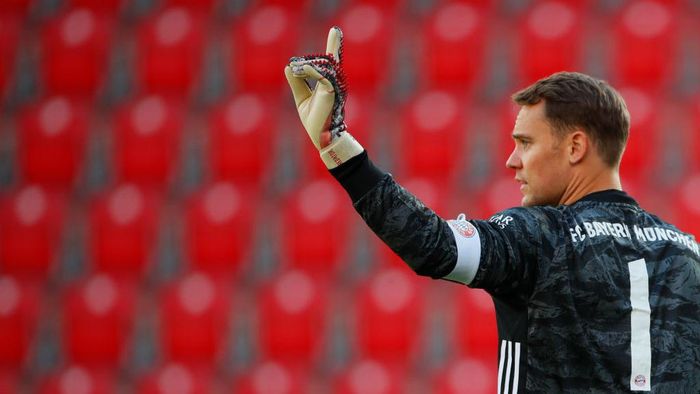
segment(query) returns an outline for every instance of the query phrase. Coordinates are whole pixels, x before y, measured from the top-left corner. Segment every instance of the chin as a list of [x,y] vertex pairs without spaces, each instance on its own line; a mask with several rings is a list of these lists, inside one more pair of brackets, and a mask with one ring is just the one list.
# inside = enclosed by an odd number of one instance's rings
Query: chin
[[523,195],[520,205],[524,207],[529,206],[531,205],[531,201],[529,197],[527,195]]

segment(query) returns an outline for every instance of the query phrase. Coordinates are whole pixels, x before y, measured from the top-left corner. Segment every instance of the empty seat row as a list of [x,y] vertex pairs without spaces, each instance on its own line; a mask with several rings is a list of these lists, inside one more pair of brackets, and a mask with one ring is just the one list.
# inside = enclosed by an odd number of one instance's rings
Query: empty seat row
[[[420,36],[411,59],[416,79],[421,87],[472,90],[480,81],[484,81],[493,66],[488,50],[495,41],[508,40],[513,48],[509,60],[518,65],[512,71],[515,86],[520,86],[560,70],[580,70],[584,68],[584,50],[587,43],[596,39],[596,27],[587,28],[587,14],[570,2],[553,0],[534,3],[516,25],[513,39],[496,30],[492,15],[482,8],[468,2],[449,2],[437,7],[424,22],[419,22]],[[136,28],[133,68],[135,92],[139,94],[157,93],[187,98],[200,86],[206,50],[224,37],[209,37],[202,15],[174,2],[148,15]],[[124,39],[115,35],[117,20],[77,4],[60,12],[42,27],[38,63],[43,91],[49,94],[64,94],[90,98],[95,96],[105,82],[111,50],[115,41]],[[602,51],[610,53],[608,67],[612,82],[652,89],[664,88],[676,77],[680,61],[681,29],[680,10],[657,0],[642,0],[628,3],[613,20],[608,29],[612,39]],[[222,66],[235,88],[279,93],[284,84],[281,69],[291,55],[298,54],[301,38],[299,28],[303,15],[279,4],[253,6],[240,16],[227,35],[230,64]],[[362,2],[346,7],[330,23],[344,28],[344,68],[353,91],[374,94],[384,92],[391,81],[392,63],[387,61],[404,38],[393,34],[401,21],[377,4]],[[6,81],[12,76],[21,19],[5,15],[4,36],[0,46],[3,56],[2,78]]]
[[[16,128],[18,176],[26,183],[37,183],[61,190],[70,190],[85,170],[88,141],[94,136],[94,116],[81,101],[62,96],[52,96],[27,106],[17,116]],[[152,187],[168,185],[174,178],[180,152],[185,114],[181,102],[161,95],[147,95],[135,99],[116,109],[109,119],[111,148],[109,152],[114,162],[113,169],[117,181],[133,182]],[[268,112],[271,105],[264,96],[244,93],[235,96],[210,111],[208,130],[210,153],[206,157],[209,162],[207,167],[216,179],[228,179],[256,185],[267,179],[274,160],[270,158],[275,147],[276,116]]]
[[420,378],[411,377],[411,372],[401,368],[397,368],[380,361],[369,359],[359,359],[329,376],[319,377],[275,360],[264,360],[256,363],[241,374],[216,378],[211,370],[196,369],[176,362],[164,363],[125,383],[113,374],[97,371],[89,366],[77,364],[71,364],[58,368],[32,384],[23,385],[10,375],[0,375],[0,387],[4,393],[12,394],[27,391],[20,388],[33,388],[35,393],[44,394],[102,393],[109,394],[127,391],[139,394],[160,394],[179,393],[204,394],[213,392],[251,394],[300,394],[317,390],[342,394],[361,394],[369,392],[380,394],[400,394],[411,390],[436,394],[491,393],[496,390],[495,373],[492,367],[480,360],[466,357],[452,359],[439,371]]
[[[179,202],[169,203],[162,194],[131,183],[120,184],[91,197],[82,208],[72,209],[66,195],[32,183],[3,194],[0,202],[0,271],[42,281],[52,276],[59,267],[62,247],[75,224],[85,227],[85,234],[70,246],[84,250],[88,269],[100,271],[141,280],[154,268],[158,243],[165,228],[171,228],[175,238],[167,247],[183,257],[185,265],[209,272],[230,274],[236,276],[250,269],[259,229],[265,229],[264,248],[276,250],[278,266],[305,268],[323,277],[334,277],[344,270],[343,263],[348,262],[351,250],[358,242],[352,236],[352,225],[357,222],[349,200],[340,186],[329,177],[300,184],[276,200],[261,200],[261,194],[242,184],[223,181],[206,185]],[[520,195],[511,174],[495,178],[483,189],[461,191],[447,188],[438,181],[427,177],[400,177],[399,181],[444,218],[456,217],[457,213],[464,212],[471,218],[486,218],[500,210],[519,205]],[[670,195],[674,203],[659,212],[678,217],[682,230],[698,233],[697,220],[700,216],[695,210],[695,199],[698,192],[697,175],[689,175]],[[625,185],[642,202],[656,198],[653,190],[632,182]],[[398,261],[386,247],[377,245],[377,261]]]
[[[426,278],[421,279],[408,270],[386,268],[378,270],[347,296],[333,289],[331,285],[302,270],[287,270],[247,295],[233,289],[215,276],[200,272],[189,272],[164,285],[152,295],[142,293],[131,284],[111,275],[100,273],[87,276],[65,287],[51,303],[57,310],[47,311],[49,300],[42,300],[40,290],[28,283],[7,275],[0,276],[0,331],[0,369],[17,375],[25,372],[36,346],[39,328],[44,325],[37,317],[51,315],[58,321],[52,333],[64,362],[87,365],[98,370],[113,371],[122,366],[134,374],[127,360],[132,360],[136,322],[155,318],[149,336],[156,340],[157,360],[173,361],[196,368],[215,368],[242,344],[235,338],[243,322],[253,329],[249,333],[254,349],[254,358],[275,360],[301,368],[312,370],[337,357],[332,354],[340,330],[350,349],[350,358],[369,358],[398,366],[425,365],[428,361],[424,359],[430,333],[425,328],[436,313],[450,314],[448,326],[440,330],[447,338],[442,338],[452,349],[449,354],[466,356],[495,364],[497,345],[493,304],[485,293],[456,286],[454,303],[446,306],[427,302]],[[238,300],[238,295],[246,300],[245,304]]]
[[[281,113],[270,110],[280,103],[264,95],[242,91],[211,107],[204,120],[204,131],[185,126],[187,114],[183,102],[160,95],[140,96],[126,103],[107,116],[108,155],[94,156],[110,169],[116,183],[128,182],[163,190],[173,183],[180,166],[184,135],[195,135],[206,140],[202,166],[209,179],[241,182],[256,188],[266,184],[283,161],[277,160],[278,141],[288,140],[285,134],[300,142],[304,135],[301,125],[279,124]],[[347,108],[347,122],[350,132],[374,155],[378,154],[374,144],[378,138],[388,138],[390,153],[401,156],[393,170],[402,175],[429,178],[448,185],[471,164],[470,160],[475,148],[471,143],[474,135],[485,132],[481,123],[486,117],[475,110],[470,100],[445,90],[426,90],[416,94],[403,106],[396,108],[397,126],[376,123],[378,111],[375,102],[360,95],[350,97]],[[20,182],[41,184],[50,188],[70,191],[92,163],[86,163],[89,141],[99,134],[93,130],[98,120],[82,102],[63,96],[52,96],[26,106],[16,117],[15,133],[17,141],[15,170]],[[638,180],[648,179],[651,172],[663,164],[665,144],[672,140],[668,130],[661,128],[665,120],[663,100],[651,91],[622,85],[619,90],[631,113],[631,135],[622,166],[623,178]],[[508,174],[504,164],[514,145],[510,137],[518,108],[512,102],[486,108],[496,120],[489,159],[497,173]],[[677,153],[692,171],[699,162],[691,149],[700,141],[695,130],[700,130],[700,106],[697,100],[681,106],[685,142]],[[304,141],[302,149],[293,159],[301,173],[301,179],[326,178],[328,173],[309,144]],[[294,152],[288,145],[284,152]]]

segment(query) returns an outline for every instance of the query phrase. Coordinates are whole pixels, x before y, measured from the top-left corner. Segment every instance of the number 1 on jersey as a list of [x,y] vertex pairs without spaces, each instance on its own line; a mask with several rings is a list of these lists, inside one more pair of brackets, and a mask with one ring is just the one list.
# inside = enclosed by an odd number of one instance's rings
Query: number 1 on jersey
[[651,311],[649,301],[649,282],[645,259],[640,259],[628,263],[630,279],[631,323],[631,366],[630,389],[633,391],[651,391],[651,385],[650,378],[651,374],[651,354],[650,329]]

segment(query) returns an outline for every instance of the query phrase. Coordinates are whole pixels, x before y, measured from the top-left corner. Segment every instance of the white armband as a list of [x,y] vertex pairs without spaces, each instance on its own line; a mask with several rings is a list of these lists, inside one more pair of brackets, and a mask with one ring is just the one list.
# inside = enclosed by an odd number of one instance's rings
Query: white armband
[[443,278],[446,279],[469,285],[474,278],[478,270],[481,253],[481,246],[479,234],[477,230],[471,223],[466,220],[463,214],[455,220],[448,220],[447,222],[454,235],[457,247],[457,261],[454,270]]

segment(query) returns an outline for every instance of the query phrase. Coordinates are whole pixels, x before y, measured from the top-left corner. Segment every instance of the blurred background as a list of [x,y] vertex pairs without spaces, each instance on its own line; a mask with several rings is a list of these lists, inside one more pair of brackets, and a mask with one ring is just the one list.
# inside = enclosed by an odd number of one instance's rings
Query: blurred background
[[610,81],[625,97],[632,116],[632,131],[622,170],[625,188],[644,206],[688,232],[700,234],[700,159],[697,154],[700,137],[700,0],[633,1],[419,0],[370,1],[116,0],[1,0],[0,5],[0,359],[0,393],[456,393],[495,393],[497,338],[490,297],[451,283],[416,277],[360,222],[343,190],[329,177],[301,127],[282,72],[289,56],[323,51],[328,28],[337,23],[345,32],[345,67],[349,79],[348,127],[377,163],[444,217],[486,218],[499,210],[519,204],[521,193],[504,163],[513,145],[509,137],[517,109],[508,101],[511,93],[559,69],[582,71]]

